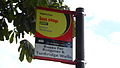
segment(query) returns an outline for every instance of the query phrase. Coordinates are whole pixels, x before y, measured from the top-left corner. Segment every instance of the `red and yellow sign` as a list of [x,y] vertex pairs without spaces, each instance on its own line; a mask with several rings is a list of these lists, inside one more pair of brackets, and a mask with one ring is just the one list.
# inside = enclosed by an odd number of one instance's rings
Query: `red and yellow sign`
[[35,58],[39,59],[43,59],[56,61],[65,62],[72,62],[72,39],[73,35],[72,37],[73,20],[72,13],[74,12],[68,11],[59,10],[46,8],[41,7],[37,7],[36,22],[36,37],[35,54]]

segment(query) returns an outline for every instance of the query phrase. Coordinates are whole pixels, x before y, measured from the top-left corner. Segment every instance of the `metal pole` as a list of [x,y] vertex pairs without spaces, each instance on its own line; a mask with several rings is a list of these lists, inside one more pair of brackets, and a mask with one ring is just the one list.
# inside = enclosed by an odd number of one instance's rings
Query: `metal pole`
[[84,8],[77,8],[76,11],[76,68],[84,68],[84,63],[85,65],[84,60],[84,16],[83,11],[84,13]]

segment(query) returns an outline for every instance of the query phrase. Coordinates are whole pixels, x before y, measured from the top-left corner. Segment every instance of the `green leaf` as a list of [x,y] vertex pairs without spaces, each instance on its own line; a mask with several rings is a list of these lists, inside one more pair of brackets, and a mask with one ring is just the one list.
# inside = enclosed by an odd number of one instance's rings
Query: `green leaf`
[[18,49],[18,51],[19,53],[21,49],[24,48],[24,44],[23,41],[20,41],[20,45]]
[[22,48],[19,58],[19,60],[22,62],[24,59],[25,50],[23,49]]
[[7,32],[9,33],[7,34],[12,35],[10,34],[14,31],[12,30],[11,30]]
[[3,27],[4,27],[8,28],[8,26],[4,18],[3,23]]
[[64,1],[65,0],[59,0],[60,6],[62,6]]
[[6,34],[6,30],[5,29],[1,29],[3,30],[1,31],[3,36]]
[[4,37],[2,33],[2,30],[0,30],[0,41],[4,41]]
[[13,23],[13,25],[17,27],[21,24],[23,23],[21,23],[22,15],[21,13],[17,13],[15,19]]
[[3,31],[2,29],[2,33],[6,38],[7,41],[9,38],[8,30],[8,26],[4,18],[3,20],[2,23],[3,21],[2,27]]
[[53,3],[53,6],[58,7],[59,7],[59,3]]
[[27,44],[29,48],[28,47],[28,52],[31,57],[35,56],[34,55],[34,48],[32,44],[28,41],[28,44]]
[[52,0],[52,2],[57,2],[57,0]]
[[17,34],[19,39],[20,39],[20,33]]
[[34,33],[30,32],[29,32],[30,36]]
[[18,51],[19,53],[22,47],[22,44],[21,43],[18,49]]
[[64,0],[59,0],[59,2],[64,2]]
[[14,4],[15,3],[20,1],[19,0],[12,0]]
[[[16,36],[15,37],[19,39],[20,39],[20,33],[18,32],[16,32]],[[17,39],[16,38],[16,40],[17,40]]]
[[26,59],[30,64],[32,62],[32,58],[27,51],[26,55]]
[[24,38],[24,34],[25,35],[23,31],[22,33],[22,38]]
[[51,7],[49,8],[58,9],[59,9],[60,5],[59,3],[55,2],[49,6]]
[[9,23],[13,22],[11,21],[15,19],[14,13],[13,9],[7,9],[5,15]]
[[12,43],[14,39],[14,32],[13,32],[10,38],[9,42]]
[[9,41],[9,36],[8,32],[5,36],[7,41],[8,39]]
[[18,51],[20,52],[21,49],[20,57],[19,58],[21,62],[24,60],[24,59],[23,52],[26,57],[26,59],[30,64],[32,61],[33,54],[34,52],[34,48],[30,42],[26,40],[22,40],[21,42],[20,40],[20,47],[19,45]]
[[37,6],[48,7],[49,5],[47,0],[38,0],[37,5]]
[[30,63],[32,62],[32,57],[29,56],[27,61]]
[[16,45],[18,41],[18,36],[16,32],[15,38],[16,40]]
[[32,19],[28,19],[27,16],[23,16],[22,18],[22,22],[24,22],[23,25],[23,27],[26,33],[29,34],[31,26],[30,25],[30,20]]
[[7,41],[9,38],[8,27],[4,27],[4,35],[6,38]]

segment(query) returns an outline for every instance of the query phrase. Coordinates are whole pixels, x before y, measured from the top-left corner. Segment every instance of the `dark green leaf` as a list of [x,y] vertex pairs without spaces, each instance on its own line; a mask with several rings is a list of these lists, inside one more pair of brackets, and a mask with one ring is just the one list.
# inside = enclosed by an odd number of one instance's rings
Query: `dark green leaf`
[[2,34],[2,30],[0,30],[0,41],[4,41],[4,35]]
[[12,0],[14,4],[15,3],[20,1],[19,0]]
[[64,1],[65,0],[59,0],[60,5],[62,6],[62,5]]
[[48,7],[49,5],[47,1],[48,0],[38,0],[37,6]]
[[30,34],[29,32],[30,36],[34,33],[30,32]]
[[59,9],[60,4],[56,2],[55,2],[49,6],[54,9]]
[[14,34],[13,32],[10,38],[9,42],[12,43],[14,39]]
[[0,36],[0,41],[4,41],[4,36]]
[[14,20],[15,19],[14,12],[13,10],[9,8],[9,9],[6,10],[5,16],[7,19],[9,23],[11,23],[13,19]]
[[18,49],[18,51],[19,53],[21,49],[24,48],[24,44],[22,43],[20,43],[20,45]]
[[16,40],[16,45],[18,41],[18,36],[16,32],[15,38]]
[[59,2],[64,2],[64,0],[59,0]]
[[23,49],[22,48],[19,58],[19,60],[22,62],[24,59],[25,50]]
[[16,32],[16,36],[15,37],[20,39],[20,33],[18,32]]
[[8,26],[4,18],[3,23],[3,27],[4,27],[8,28]]
[[9,41],[9,34],[7,34],[5,36],[7,41],[8,39]]
[[4,35],[6,38],[7,41],[9,38],[8,27],[4,27]]
[[30,53],[26,53],[26,59],[30,64],[32,61],[32,57],[28,54]]
[[21,12],[20,14],[19,12],[16,16],[15,21],[14,19],[13,25],[18,27],[18,26],[22,24],[21,22],[22,16]]
[[24,34],[25,35],[23,31],[22,33],[22,38],[24,38]]
[[22,61],[24,60],[23,57],[24,59],[23,55],[21,56],[21,55],[23,51],[24,49],[24,55],[26,55],[26,59],[30,64],[32,61],[33,54],[34,52],[34,48],[30,42],[26,40],[22,40],[21,42],[20,40],[20,47],[18,49],[19,53],[21,49],[21,51],[20,56],[22,57],[19,58],[21,62]]
[[6,35],[6,29],[2,29],[2,31],[1,31],[3,36]]
[[34,55],[34,48],[32,44],[28,41],[28,47],[29,45],[28,52],[31,57]]
[[17,34],[19,39],[20,39],[20,33]]
[[57,2],[57,0],[52,0],[52,2]]
[[27,16],[23,16],[22,18],[23,26],[24,29],[27,34],[30,32],[30,27],[31,29],[30,23],[30,19],[27,18]]
[[9,35],[13,32],[13,30],[9,30],[11,31],[8,31]]

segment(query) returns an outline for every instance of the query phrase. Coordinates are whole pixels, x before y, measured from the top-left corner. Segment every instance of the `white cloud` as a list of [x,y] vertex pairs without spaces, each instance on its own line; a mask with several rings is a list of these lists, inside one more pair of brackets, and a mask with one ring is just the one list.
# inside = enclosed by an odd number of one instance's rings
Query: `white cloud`
[[5,41],[6,42],[0,42],[1,46],[0,44],[0,67],[2,68],[6,68],[10,67],[15,68],[21,68],[17,65],[19,64],[15,61],[18,61],[19,52],[18,54],[17,49],[18,46],[13,44],[14,45],[10,45],[9,42]]
[[120,32],[114,32],[110,34],[109,37],[111,42],[113,43],[120,44]]
[[[92,12],[92,14],[94,14],[97,15],[95,17],[99,18],[99,19],[108,19],[109,20],[119,21],[120,22],[120,20],[119,20],[119,15],[120,15],[119,11],[120,12],[120,9],[119,9],[119,0],[84,0],[85,2],[84,2],[84,5],[83,5],[85,8],[86,9],[86,13],[89,13],[89,11]],[[91,13],[90,14],[91,14]]]
[[98,35],[93,31],[89,29],[85,29],[85,53],[87,64],[86,63],[86,68],[92,68],[90,67],[95,68],[114,68],[112,67],[119,68],[120,66],[119,67],[120,59],[119,57],[120,57],[119,53],[120,51],[119,47],[120,49],[120,46],[118,46],[114,44],[114,45],[106,38],[102,36]]
[[96,24],[97,23],[98,25],[99,22],[95,22],[98,21],[107,20],[114,21],[116,23],[120,23],[120,19],[119,18],[120,14],[119,1],[120,0],[78,0],[80,1],[76,0],[72,1],[73,0],[67,1],[69,0],[65,0],[65,3],[69,5],[68,6],[72,7],[71,8],[71,10],[76,11],[74,10],[78,7],[84,7],[86,15],[88,15],[85,17],[90,17],[94,15],[94,19],[92,20],[96,20],[94,21],[90,21]]
[[99,25],[101,21],[99,18],[92,17],[94,18],[92,19],[91,20],[87,22],[85,18],[85,27],[89,27],[93,28],[94,27],[99,26]]

